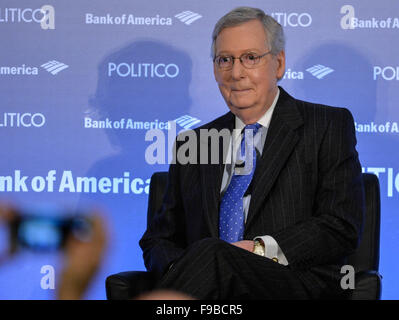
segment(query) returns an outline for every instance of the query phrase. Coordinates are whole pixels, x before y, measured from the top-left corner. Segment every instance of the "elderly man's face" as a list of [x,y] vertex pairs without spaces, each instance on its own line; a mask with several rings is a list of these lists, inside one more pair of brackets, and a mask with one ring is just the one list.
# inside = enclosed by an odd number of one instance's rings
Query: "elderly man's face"
[[[266,111],[270,107],[277,92],[277,80],[283,76],[285,68],[285,55],[283,51],[276,56],[268,54],[262,58],[255,68],[249,69],[244,67],[238,59],[235,59],[233,67],[229,70],[221,70],[215,62],[214,67],[215,78],[219,86],[220,91],[232,113],[237,116],[246,123],[252,123],[257,121]],[[267,45],[267,36],[260,21],[256,20],[252,20],[237,26],[223,29],[219,34],[216,40],[216,55],[231,56],[238,57],[245,53],[253,53],[258,55],[262,55],[270,50]]]

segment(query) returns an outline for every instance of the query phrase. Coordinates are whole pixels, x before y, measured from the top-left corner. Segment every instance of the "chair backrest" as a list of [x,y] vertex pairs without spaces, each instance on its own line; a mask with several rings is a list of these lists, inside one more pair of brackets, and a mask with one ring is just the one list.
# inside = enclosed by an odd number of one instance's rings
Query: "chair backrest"
[[[359,246],[355,253],[348,257],[348,264],[352,265],[356,272],[371,270],[378,271],[379,265],[380,222],[380,191],[378,177],[372,174],[363,173],[363,177],[365,192],[365,204],[366,208],[365,212],[364,229],[361,241]],[[167,184],[167,180],[168,176],[167,172],[157,172],[152,175],[149,194],[147,220],[147,225],[157,211],[161,208],[164,194]]]
[[356,272],[371,270],[378,271],[379,267],[380,241],[380,192],[379,181],[376,175],[367,173],[363,173],[363,177],[365,193],[365,208],[364,227],[362,237],[358,248],[355,253],[348,257],[348,264],[353,266]]

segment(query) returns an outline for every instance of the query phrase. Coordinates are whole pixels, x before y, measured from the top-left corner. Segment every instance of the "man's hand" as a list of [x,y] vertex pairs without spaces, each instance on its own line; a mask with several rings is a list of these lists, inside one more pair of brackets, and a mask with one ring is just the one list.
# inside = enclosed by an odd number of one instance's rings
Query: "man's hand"
[[3,224],[9,229],[9,245],[7,249],[0,253],[0,264],[5,261],[9,259],[17,250],[17,244],[12,237],[12,233],[11,228],[12,228],[12,224],[18,219],[19,213],[16,208],[12,205],[8,203],[0,202],[0,227],[2,223]]
[[248,240],[244,240],[240,241],[232,243],[231,244],[241,248],[248,251],[253,252],[254,250],[254,241]]

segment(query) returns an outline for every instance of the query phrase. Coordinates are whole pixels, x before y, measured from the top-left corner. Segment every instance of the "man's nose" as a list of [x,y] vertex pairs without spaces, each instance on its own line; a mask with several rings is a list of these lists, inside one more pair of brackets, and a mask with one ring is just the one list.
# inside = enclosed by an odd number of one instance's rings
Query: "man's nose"
[[245,77],[246,71],[246,69],[242,64],[240,60],[241,59],[236,58],[234,61],[231,72],[232,74],[232,78],[236,80],[238,80],[244,77]]

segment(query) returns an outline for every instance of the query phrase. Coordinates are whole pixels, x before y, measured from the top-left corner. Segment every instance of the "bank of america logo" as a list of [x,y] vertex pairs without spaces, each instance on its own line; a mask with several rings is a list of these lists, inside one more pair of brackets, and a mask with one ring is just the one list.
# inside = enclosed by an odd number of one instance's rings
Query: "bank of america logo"
[[319,79],[321,79],[325,77],[327,75],[335,71],[331,68],[330,68],[320,64],[316,65],[305,70],[307,71],[314,76]]
[[202,121],[194,117],[187,115],[185,115],[173,120],[182,127],[186,129],[190,129],[193,126]]
[[184,11],[174,16],[182,22],[188,25],[192,24],[193,22],[203,17],[199,14],[195,13],[191,11]]
[[61,71],[69,67],[69,66],[65,64],[55,60],[51,60],[53,61],[50,61],[41,65],[42,69],[43,68],[50,73],[54,75],[55,75]]

